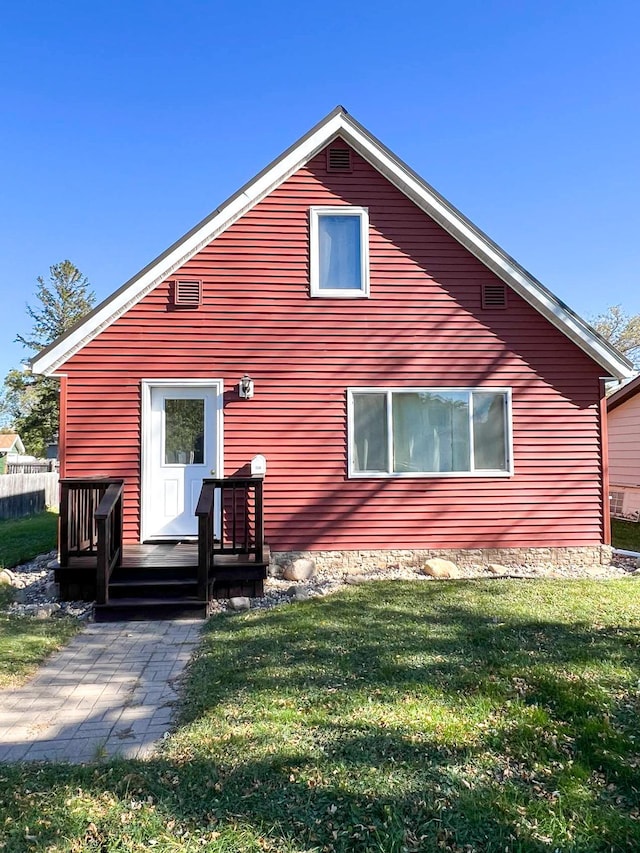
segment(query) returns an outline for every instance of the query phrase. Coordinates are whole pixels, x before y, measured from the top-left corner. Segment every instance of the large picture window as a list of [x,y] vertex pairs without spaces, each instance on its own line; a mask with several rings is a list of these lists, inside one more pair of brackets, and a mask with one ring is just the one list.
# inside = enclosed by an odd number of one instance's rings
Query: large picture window
[[349,391],[349,415],[350,475],[356,476],[487,475],[503,476],[511,473],[511,402],[509,389],[353,389]]
[[311,295],[325,297],[358,297],[369,296],[368,244],[368,211],[364,208],[345,206],[336,207],[312,207],[310,211],[310,261]]

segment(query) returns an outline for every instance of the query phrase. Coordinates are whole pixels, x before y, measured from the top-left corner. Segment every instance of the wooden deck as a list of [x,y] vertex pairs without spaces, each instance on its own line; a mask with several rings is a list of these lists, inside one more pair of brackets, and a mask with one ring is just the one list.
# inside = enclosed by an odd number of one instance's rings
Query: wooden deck
[[89,478],[66,478],[61,480],[60,565],[55,574],[62,599],[96,601],[95,620],[174,618],[208,615],[212,598],[261,597],[269,561],[268,549],[264,542],[263,477],[238,477],[203,480],[196,510],[198,532],[197,541],[133,543],[123,543],[124,479],[105,476]]
[[[157,543],[130,544],[124,545],[121,569],[143,569],[197,567],[198,563],[198,542],[184,542],[168,543]],[[226,568],[255,563],[255,554],[214,554],[214,565],[222,568]],[[70,556],[67,563],[68,567],[78,569],[83,568],[92,569],[96,567],[96,553],[77,556]],[[268,546],[265,546],[264,562],[268,563],[270,558]]]
[[[244,596],[254,597],[262,595],[270,554],[266,546],[262,562],[256,562],[255,554],[213,554],[213,569],[206,598],[199,598],[197,591],[198,563],[198,542],[162,542],[160,543],[128,544],[124,546],[121,565],[115,568],[109,582],[109,599],[107,605],[96,605],[96,619],[103,622],[112,619],[163,618],[168,615],[187,616],[207,616],[210,599]],[[69,600],[96,600],[96,552],[68,557],[66,564],[55,570],[56,581],[60,584],[61,598]]]
[[[128,544],[124,546],[121,569],[136,568],[161,568],[196,567],[198,563],[198,547],[197,542],[186,542],[166,543]],[[98,555],[89,553],[78,556],[69,556],[68,561],[68,568],[95,568]]]

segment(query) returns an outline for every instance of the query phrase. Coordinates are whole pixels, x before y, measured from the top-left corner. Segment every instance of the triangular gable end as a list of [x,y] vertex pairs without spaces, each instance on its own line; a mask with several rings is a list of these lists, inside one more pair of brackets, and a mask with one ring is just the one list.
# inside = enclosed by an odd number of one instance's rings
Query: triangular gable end
[[53,375],[66,361],[116,320],[310,160],[336,137],[341,137],[377,170],[532,306],[592,358],[609,374],[621,380],[634,374],[631,363],[441,196],[346,112],[342,106],[337,108],[205,219],[85,317],[82,321],[40,353],[31,363],[32,372]]

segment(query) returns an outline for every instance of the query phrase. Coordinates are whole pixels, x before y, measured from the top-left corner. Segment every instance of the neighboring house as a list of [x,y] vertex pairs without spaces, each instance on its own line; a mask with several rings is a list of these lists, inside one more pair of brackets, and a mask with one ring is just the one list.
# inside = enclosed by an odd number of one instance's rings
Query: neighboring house
[[25,453],[25,447],[19,435],[15,433],[0,433],[0,474],[6,473],[8,464],[19,460],[20,456]]
[[339,107],[213,213],[33,360],[33,372],[61,377],[61,476],[85,478],[100,472],[124,480],[124,543],[181,540],[197,535],[195,512],[203,478],[244,473],[255,454],[265,455],[264,535],[277,559],[310,552],[321,565],[336,560],[385,565],[427,552],[499,560],[522,558],[599,561],[608,536],[608,487],[602,453],[604,377],[630,377],[631,364],[343,110]]
[[636,520],[640,519],[640,376],[637,377],[617,390],[607,399],[610,495],[611,514],[618,517]]

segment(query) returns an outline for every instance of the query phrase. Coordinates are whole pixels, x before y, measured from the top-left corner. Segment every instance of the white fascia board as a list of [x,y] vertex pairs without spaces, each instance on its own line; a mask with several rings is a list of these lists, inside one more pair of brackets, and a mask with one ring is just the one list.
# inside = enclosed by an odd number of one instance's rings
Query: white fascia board
[[394,157],[389,155],[345,116],[343,135],[371,164],[466,248],[600,365],[620,379],[633,375],[634,370],[627,362],[616,357],[615,353],[578,318],[566,309],[522,268],[515,264],[492,244],[488,239],[419,179],[409,172]]
[[341,126],[341,114],[333,116],[265,172],[257,177],[192,234],[178,243],[174,249],[143,273],[135,278],[115,296],[105,301],[101,307],[56,346],[33,360],[31,366],[32,372],[41,374],[50,375],[67,360],[132,307],[159,284],[178,269],[296,171],[333,137],[337,134]]

